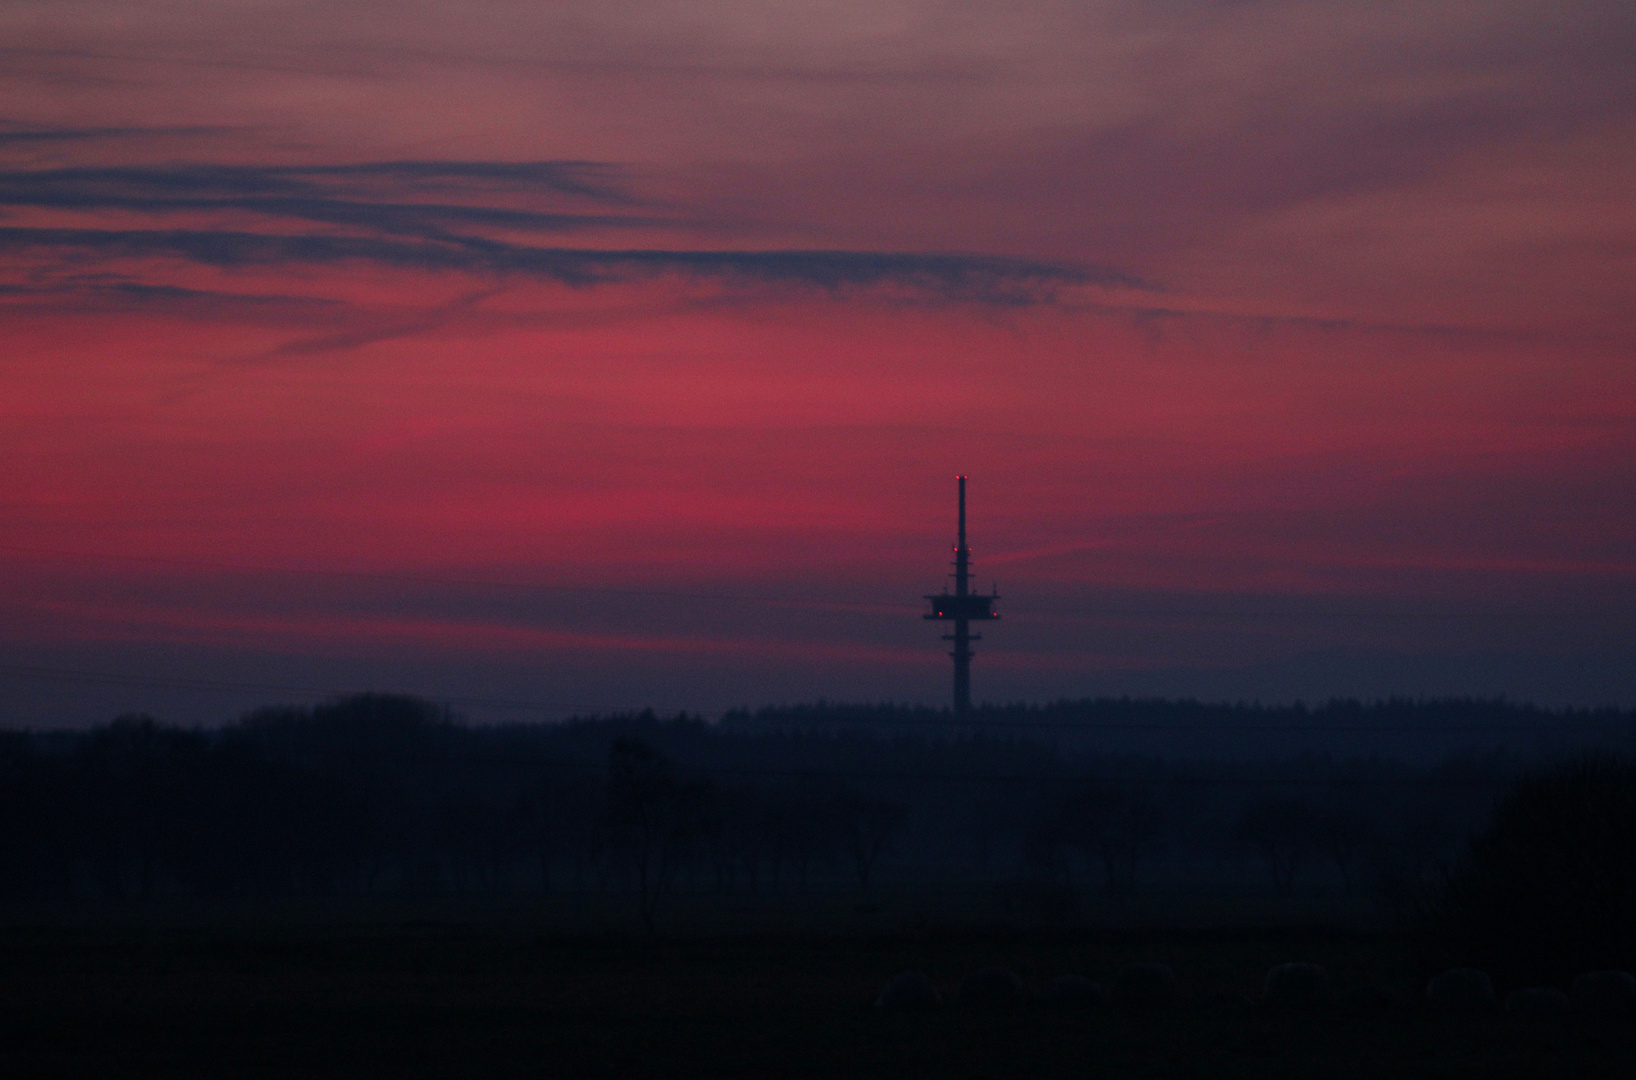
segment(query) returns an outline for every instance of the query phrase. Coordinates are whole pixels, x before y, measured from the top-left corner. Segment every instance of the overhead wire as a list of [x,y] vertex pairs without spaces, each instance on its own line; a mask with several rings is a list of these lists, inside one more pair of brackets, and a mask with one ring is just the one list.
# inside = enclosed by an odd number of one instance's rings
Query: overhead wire
[[[244,574],[380,581],[464,588],[515,590],[662,599],[680,599],[886,614],[900,614],[915,609],[911,604],[764,593],[736,593],[458,577],[400,572],[281,566],[64,549],[48,549],[0,543],[0,551],[50,558],[129,563]],[[1287,610],[1079,604],[1073,610],[1008,603],[1005,611],[1069,621],[1090,621],[1125,618],[1290,619],[1431,620],[1544,620],[1594,618],[1628,614],[1623,608],[1600,610],[1538,609],[1437,611]]]
[[284,567],[241,563],[63,550],[52,551],[0,543],[0,550],[40,556],[168,566],[180,569],[217,571],[246,574],[353,579],[473,588],[519,590],[668,599],[680,599],[795,606],[861,609],[899,609],[908,605],[886,605],[876,602],[789,596],[695,591],[472,578],[459,578],[388,571],[369,571],[300,567]]

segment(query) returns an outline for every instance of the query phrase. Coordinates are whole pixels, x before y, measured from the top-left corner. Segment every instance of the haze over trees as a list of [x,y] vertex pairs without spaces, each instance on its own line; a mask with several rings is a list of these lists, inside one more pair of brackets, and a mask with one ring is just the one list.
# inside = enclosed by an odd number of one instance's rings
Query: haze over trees
[[[541,724],[468,727],[434,704],[399,696],[362,695],[311,708],[266,708],[218,730],[185,730],[133,715],[85,732],[0,734],[0,894],[14,901],[92,900],[110,902],[183,898],[599,895],[633,900],[643,926],[655,932],[673,896],[738,903],[822,894],[867,906],[886,894],[960,900],[967,915],[1065,921],[1092,901],[1128,909],[1158,895],[1216,893],[1253,897],[1370,896],[1431,883],[1457,859],[1517,775],[1556,750],[1478,750],[1483,733],[1590,725],[1603,744],[1630,746],[1633,713],[1553,714],[1493,702],[1337,703],[1317,710],[1122,701],[979,710],[961,722],[931,710],[826,705],[732,713],[718,721],[644,714]],[[1467,751],[1433,759],[1268,750],[1255,735],[1339,727],[1347,738],[1369,725],[1471,735]],[[1237,727],[1249,751],[1233,756],[1209,749]],[[1131,740],[1163,738],[1172,753],[1130,750]]]

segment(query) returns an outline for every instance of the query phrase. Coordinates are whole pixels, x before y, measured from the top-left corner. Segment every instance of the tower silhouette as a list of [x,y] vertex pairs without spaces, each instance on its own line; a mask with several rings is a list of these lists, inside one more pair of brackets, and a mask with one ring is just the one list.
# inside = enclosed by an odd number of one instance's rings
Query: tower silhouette
[[951,595],[946,588],[942,594],[925,596],[932,603],[932,613],[924,615],[925,619],[954,622],[954,633],[942,638],[953,643],[953,704],[956,713],[965,713],[971,709],[970,678],[971,642],[982,638],[970,633],[969,622],[975,620],[995,620],[1000,617],[993,609],[994,601],[998,599],[997,591],[987,595],[973,594],[970,589],[970,552],[966,542],[966,475],[958,476],[958,537],[955,549],[954,573],[955,591]]

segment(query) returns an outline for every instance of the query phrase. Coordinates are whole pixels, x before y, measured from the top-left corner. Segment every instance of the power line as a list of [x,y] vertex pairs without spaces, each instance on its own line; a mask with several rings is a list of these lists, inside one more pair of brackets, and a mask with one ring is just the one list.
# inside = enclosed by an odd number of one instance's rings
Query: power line
[[874,602],[772,595],[682,591],[568,584],[456,578],[385,571],[362,571],[299,567],[288,567],[76,551],[38,549],[0,543],[0,550],[39,556],[170,566],[180,569],[223,571],[233,573],[380,581],[475,588],[520,590],[670,599],[681,599],[824,608],[839,608],[896,612],[911,610],[907,604],[891,605]]
[[[0,543],[0,550],[49,558],[117,562],[247,574],[395,582],[456,587],[668,599],[679,599],[899,615],[917,610],[909,604],[780,595],[671,590],[452,577],[383,571],[363,571],[265,565],[29,547]],[[1259,620],[1399,620],[1403,621],[1592,619],[1628,616],[1625,608],[1601,610],[1484,610],[1478,611],[1252,610],[1218,608],[1105,606],[1081,605],[1071,611],[1047,607],[1007,604],[1007,612],[1042,616],[1065,621],[1088,622],[1125,618],[1146,619],[1185,618]]]
[[1291,620],[1314,619],[1430,621],[1455,620],[1532,620],[1589,619],[1628,614],[1623,610],[1594,611],[1542,610],[1499,611],[1440,611],[1422,612],[1338,610],[1292,611],[1171,608],[1085,607],[1069,612],[1046,608],[1021,607],[1007,604],[1007,611],[1047,616],[1067,621],[1095,621],[1118,618],[1182,618]]

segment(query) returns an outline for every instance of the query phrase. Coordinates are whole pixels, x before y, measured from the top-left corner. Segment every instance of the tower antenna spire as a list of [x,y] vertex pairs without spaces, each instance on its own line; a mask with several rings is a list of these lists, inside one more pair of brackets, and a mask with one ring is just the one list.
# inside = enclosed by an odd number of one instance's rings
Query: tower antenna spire
[[970,678],[971,642],[982,638],[980,634],[971,634],[969,624],[973,620],[995,620],[1000,617],[992,608],[999,594],[975,595],[970,591],[970,553],[967,543],[966,516],[966,475],[957,476],[958,490],[958,527],[954,566],[955,591],[952,595],[945,586],[943,593],[924,597],[932,603],[932,612],[923,617],[927,619],[954,622],[953,634],[944,636],[943,640],[952,642],[953,648],[949,654],[953,660],[953,707],[956,714],[968,713],[971,708]]

